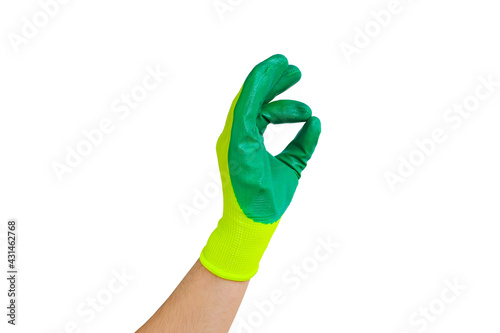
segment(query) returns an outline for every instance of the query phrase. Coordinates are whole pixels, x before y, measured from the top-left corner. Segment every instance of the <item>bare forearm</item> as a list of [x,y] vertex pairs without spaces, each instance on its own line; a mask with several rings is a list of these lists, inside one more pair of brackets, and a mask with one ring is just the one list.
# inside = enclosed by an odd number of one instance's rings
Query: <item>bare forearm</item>
[[198,260],[172,294],[144,326],[139,329],[136,333],[165,332],[188,333],[193,332],[213,333],[228,332],[242,300],[249,282],[239,282],[226,280],[216,276],[207,270]]

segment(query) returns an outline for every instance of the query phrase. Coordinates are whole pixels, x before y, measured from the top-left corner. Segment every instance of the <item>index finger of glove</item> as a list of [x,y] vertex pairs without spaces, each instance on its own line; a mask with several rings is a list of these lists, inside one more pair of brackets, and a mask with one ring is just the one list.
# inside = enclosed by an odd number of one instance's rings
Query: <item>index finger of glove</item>
[[287,90],[298,82],[301,78],[301,74],[300,69],[293,65],[289,65],[287,69],[283,73],[280,79],[276,83],[270,91],[266,97],[264,103],[267,103],[274,99],[278,95],[282,93]]
[[250,73],[244,83],[242,90],[235,108],[234,121],[241,126],[247,134],[254,134],[256,130],[256,124],[257,118],[265,101],[267,96],[282,76],[283,72],[288,68],[288,60],[282,55],[277,54],[258,64]]

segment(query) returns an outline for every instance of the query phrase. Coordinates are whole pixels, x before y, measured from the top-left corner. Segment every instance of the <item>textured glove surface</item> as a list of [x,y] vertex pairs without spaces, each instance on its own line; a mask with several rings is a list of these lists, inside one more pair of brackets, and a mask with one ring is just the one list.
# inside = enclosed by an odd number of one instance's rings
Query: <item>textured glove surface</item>
[[[240,281],[249,280],[257,271],[260,260],[282,215],[290,204],[302,172],[315,149],[321,129],[319,118],[311,116],[311,109],[303,103],[289,100],[282,100],[271,102],[276,96],[291,87],[300,80],[301,74],[298,68],[289,64],[283,55],[275,55],[256,66],[250,73],[231,106],[224,129],[217,142],[217,153],[223,188],[224,203],[223,216],[208,241],[200,256],[200,260],[204,266],[216,275],[226,279]],[[296,122],[306,122],[295,138],[280,154],[273,156],[265,149],[263,135],[268,123],[278,124]]]

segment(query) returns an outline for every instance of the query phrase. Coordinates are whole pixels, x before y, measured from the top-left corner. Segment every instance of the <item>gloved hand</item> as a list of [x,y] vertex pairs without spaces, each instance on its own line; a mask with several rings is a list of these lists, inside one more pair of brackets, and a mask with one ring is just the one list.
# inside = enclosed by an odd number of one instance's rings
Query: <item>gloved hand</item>
[[[270,101],[299,81],[301,74],[297,67],[290,65],[284,55],[275,55],[256,66],[250,73],[232,104],[223,131],[218,140],[216,148],[223,187],[224,206],[223,215],[209,239],[200,256],[201,263],[210,271],[221,278],[238,281],[247,281],[256,274],[260,260],[283,214],[291,202],[301,174],[314,151],[321,131],[320,119],[311,116],[311,111],[308,106],[300,102],[288,100]],[[265,149],[263,135],[268,124],[294,123],[295,122],[306,122],[295,138],[280,154],[273,156]]]

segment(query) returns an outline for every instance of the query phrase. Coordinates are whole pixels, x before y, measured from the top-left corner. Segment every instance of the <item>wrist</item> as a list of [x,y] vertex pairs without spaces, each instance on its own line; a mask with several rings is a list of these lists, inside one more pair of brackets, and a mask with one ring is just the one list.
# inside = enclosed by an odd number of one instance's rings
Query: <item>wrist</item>
[[246,281],[253,277],[258,271],[260,261],[279,222],[268,224],[256,223],[244,216],[230,216],[232,217],[223,216],[219,221],[217,228],[213,231],[200,256],[200,261],[209,271],[218,276],[225,279],[237,281]]

